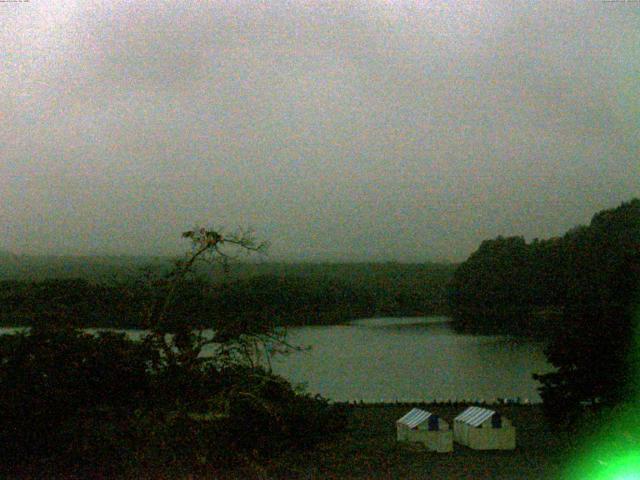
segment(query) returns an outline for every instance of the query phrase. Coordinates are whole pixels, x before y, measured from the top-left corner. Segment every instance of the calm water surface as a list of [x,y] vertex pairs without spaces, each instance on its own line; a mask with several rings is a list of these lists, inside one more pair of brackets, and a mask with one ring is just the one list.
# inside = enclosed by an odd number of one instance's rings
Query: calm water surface
[[[345,325],[298,327],[289,328],[288,340],[295,345],[310,346],[309,350],[278,357],[273,361],[273,370],[293,382],[305,384],[308,391],[337,401],[352,400],[378,401],[517,398],[541,401],[537,392],[538,384],[530,377],[533,372],[543,373],[551,369],[543,353],[543,344],[534,340],[492,335],[488,336],[455,333],[447,317],[415,317],[411,318],[380,318],[357,320]],[[128,334],[134,338],[140,338],[142,331],[130,330]],[[7,333],[16,329],[1,328],[0,333]]]
[[289,339],[292,343],[312,346],[311,350],[277,358],[274,363],[273,370],[294,382],[306,383],[308,391],[336,400],[394,401],[404,400],[521,398],[536,402],[540,400],[537,390],[538,383],[530,377],[533,372],[546,372],[552,369],[544,357],[542,343],[533,340],[494,335],[488,336],[461,334],[454,332],[447,317],[428,317],[424,318],[382,318],[358,320],[346,325],[290,328]]

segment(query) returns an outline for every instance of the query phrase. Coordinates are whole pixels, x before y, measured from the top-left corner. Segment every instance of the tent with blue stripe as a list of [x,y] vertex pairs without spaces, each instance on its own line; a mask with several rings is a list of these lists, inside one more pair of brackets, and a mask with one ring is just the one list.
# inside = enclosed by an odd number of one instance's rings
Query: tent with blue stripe
[[397,435],[397,440],[400,441],[422,443],[427,449],[440,452],[450,452],[453,448],[453,436],[448,423],[435,414],[416,408],[414,408],[396,421]]
[[455,442],[470,448],[480,450],[510,450],[515,448],[516,444],[516,430],[510,421],[495,411],[477,406],[473,406],[467,408],[454,419],[453,434]]

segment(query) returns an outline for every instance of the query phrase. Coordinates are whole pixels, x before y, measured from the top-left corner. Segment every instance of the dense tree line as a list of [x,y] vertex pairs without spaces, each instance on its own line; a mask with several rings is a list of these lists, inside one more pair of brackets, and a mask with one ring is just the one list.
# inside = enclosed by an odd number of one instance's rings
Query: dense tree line
[[504,237],[483,241],[478,249],[455,271],[448,290],[448,301],[453,314],[460,323],[480,327],[484,325],[506,331],[521,329],[532,331],[543,325],[549,333],[562,325],[559,314],[567,308],[586,302],[593,305],[625,304],[629,302],[629,293],[634,287],[637,265],[638,245],[640,237],[639,221],[640,200],[633,200],[615,209],[603,211],[594,216],[590,225],[577,227],[569,231],[562,237],[526,242],[523,237]]
[[523,237],[499,237],[495,239],[483,241],[478,249],[457,269],[449,286],[448,299],[452,311],[459,325],[468,328],[491,329],[499,331],[530,333],[540,333],[540,328],[557,318],[553,314],[561,308],[565,301],[568,283],[572,277],[568,245],[562,239],[536,240],[527,244]]
[[558,368],[557,372],[536,377],[542,382],[541,395],[550,412],[566,412],[570,414],[582,405],[612,405],[637,398],[638,377],[640,373],[638,331],[640,296],[640,200],[636,199],[615,209],[602,211],[594,216],[589,227],[575,229],[567,234],[564,239],[571,275],[566,281],[562,320],[552,336],[547,355],[551,363]]
[[558,371],[537,377],[542,384],[541,394],[549,413],[565,417],[587,405],[611,405],[627,400],[637,393],[640,356],[637,325],[640,314],[640,200],[635,199],[616,208],[596,213],[589,225],[574,228],[560,238],[526,243],[522,237],[501,238],[485,241],[455,273],[449,290],[449,302],[460,323],[469,326],[489,326],[504,332],[520,331],[542,333],[548,340],[547,357]]
[[[235,273],[236,265],[226,277],[221,270],[214,279],[205,271],[199,271],[188,281],[182,282],[176,292],[178,299],[171,305],[173,317],[202,317],[205,311],[209,317],[261,318],[265,322],[283,325],[328,324],[344,322],[355,318],[376,315],[416,315],[443,313],[446,309],[446,286],[454,267],[442,265],[359,264],[353,266],[333,265],[285,266],[279,269],[275,266],[240,266],[240,274]],[[52,304],[63,302],[67,307],[81,313],[88,327],[141,328],[145,326],[139,307],[158,294],[162,286],[150,284],[142,275],[133,278],[121,277],[110,281],[81,278],[59,278],[30,281],[5,280],[0,282],[0,324],[8,326],[29,325],[31,312],[48,310]],[[147,272],[155,276],[163,269],[153,268]]]

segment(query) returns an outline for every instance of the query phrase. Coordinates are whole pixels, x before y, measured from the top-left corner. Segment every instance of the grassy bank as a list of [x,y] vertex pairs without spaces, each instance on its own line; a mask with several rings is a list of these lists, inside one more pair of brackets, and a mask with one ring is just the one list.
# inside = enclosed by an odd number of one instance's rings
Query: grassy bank
[[[511,420],[517,429],[517,448],[512,451],[477,451],[455,444],[453,453],[438,453],[426,451],[421,445],[396,442],[395,421],[414,406],[434,412],[449,422],[468,405],[424,404],[406,405],[386,404],[364,405],[345,405],[349,419],[347,429],[336,438],[321,443],[311,450],[290,451],[267,462],[247,462],[246,466],[230,470],[215,470],[201,464],[188,474],[183,469],[173,469],[169,463],[163,471],[135,470],[124,476],[122,480],[143,479],[217,480],[318,479],[390,479],[467,479],[471,480],[562,479],[563,466],[577,453],[577,441],[568,434],[552,428],[545,422],[540,405],[503,405],[492,407]],[[36,478],[57,478],[31,472],[17,478],[32,480]]]
[[[574,448],[568,443],[567,435],[554,430],[546,424],[539,405],[501,405],[495,408],[512,421],[517,429],[517,448],[513,451],[477,451],[455,444],[454,452],[449,454],[429,452],[420,446],[395,442],[395,421],[414,405],[360,405],[346,407],[351,411],[348,429],[338,439],[322,444],[310,452],[293,452],[274,460],[262,470],[249,468],[226,473],[218,472],[209,478],[338,479],[540,479],[560,478],[561,465]],[[450,423],[467,405],[415,405],[438,414]]]

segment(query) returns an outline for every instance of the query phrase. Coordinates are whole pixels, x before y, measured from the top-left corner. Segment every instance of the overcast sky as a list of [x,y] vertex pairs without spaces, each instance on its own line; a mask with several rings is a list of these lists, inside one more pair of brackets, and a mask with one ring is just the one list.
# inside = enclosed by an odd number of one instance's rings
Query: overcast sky
[[390,0],[225,2],[32,0],[28,3],[0,3],[0,247],[19,253],[163,254],[181,252],[180,231],[198,224],[254,227],[258,236],[271,242],[271,258],[297,260],[463,260],[486,238],[519,234],[529,239],[559,235],[577,224],[588,223],[594,212],[640,195],[640,4],[632,2],[477,2],[438,2]]

